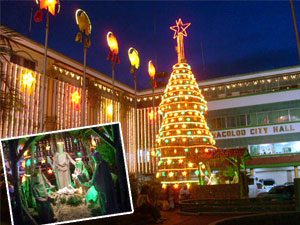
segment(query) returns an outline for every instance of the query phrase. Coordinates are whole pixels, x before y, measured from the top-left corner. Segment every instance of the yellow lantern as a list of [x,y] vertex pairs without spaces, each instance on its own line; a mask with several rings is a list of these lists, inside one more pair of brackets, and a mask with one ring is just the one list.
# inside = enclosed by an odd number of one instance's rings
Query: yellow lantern
[[138,69],[140,64],[140,61],[138,52],[135,48],[131,47],[130,49],[129,47],[128,54],[129,58],[132,68]]
[[85,35],[90,35],[92,27],[91,24],[90,20],[88,16],[84,10],[80,9],[78,9],[75,14],[76,22],[78,26],[80,31],[85,33]]

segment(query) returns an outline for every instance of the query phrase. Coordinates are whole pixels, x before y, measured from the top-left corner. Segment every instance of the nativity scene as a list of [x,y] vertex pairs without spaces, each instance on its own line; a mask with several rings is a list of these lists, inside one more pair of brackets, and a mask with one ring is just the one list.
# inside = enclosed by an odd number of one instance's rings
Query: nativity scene
[[121,213],[132,213],[132,204],[129,184],[120,133],[120,125],[116,123],[111,125],[99,126],[68,131],[1,141],[7,178],[9,182],[9,190],[13,190],[9,196],[13,217],[13,224],[44,224],[56,222],[79,220]]

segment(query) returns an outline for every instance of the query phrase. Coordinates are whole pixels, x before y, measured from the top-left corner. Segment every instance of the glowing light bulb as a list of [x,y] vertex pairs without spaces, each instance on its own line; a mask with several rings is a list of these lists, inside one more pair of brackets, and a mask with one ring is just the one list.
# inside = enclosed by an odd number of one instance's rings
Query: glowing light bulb
[[182,164],[183,163],[183,159],[179,159],[179,164]]
[[178,184],[174,184],[173,186],[176,190],[177,188],[178,190],[179,186]]
[[167,187],[165,183],[163,185],[162,183],[162,188],[165,189],[167,188],[165,187]]
[[193,167],[193,163],[190,162],[188,165],[189,167]]
[[168,158],[167,163],[169,166],[172,162],[172,160],[170,159],[169,160]]
[[184,170],[182,173],[183,176],[186,176],[187,174],[186,170],[185,172]]
[[159,178],[160,174],[158,173],[160,172],[156,173],[156,178]]
[[170,176],[168,177],[173,177],[174,175],[173,171],[172,173],[171,171],[168,175]]

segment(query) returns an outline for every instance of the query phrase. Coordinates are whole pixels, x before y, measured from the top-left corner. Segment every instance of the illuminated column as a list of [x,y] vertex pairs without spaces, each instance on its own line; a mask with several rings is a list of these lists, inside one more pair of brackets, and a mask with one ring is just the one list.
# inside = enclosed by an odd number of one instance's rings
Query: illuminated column
[[90,123],[91,125],[95,124],[95,117],[94,112],[95,114],[94,106],[90,106]]
[[138,131],[137,126],[138,128],[137,111],[137,69],[139,68],[140,62],[139,54],[137,50],[131,47],[128,51],[128,54],[131,65],[131,70],[130,72],[134,74],[134,79],[135,97],[135,107],[134,112],[135,130],[136,137],[135,140],[136,160],[136,173],[137,179],[139,174],[138,160],[137,162],[138,154],[138,143],[137,139]]
[[56,122],[55,115],[51,112],[53,112],[52,108],[54,107],[53,104],[53,88],[54,82],[52,78],[48,78],[48,83],[47,98],[47,102],[48,102],[47,106],[46,115],[45,130],[48,131],[56,130]]
[[299,173],[298,166],[294,166],[294,172],[295,178],[299,178]]

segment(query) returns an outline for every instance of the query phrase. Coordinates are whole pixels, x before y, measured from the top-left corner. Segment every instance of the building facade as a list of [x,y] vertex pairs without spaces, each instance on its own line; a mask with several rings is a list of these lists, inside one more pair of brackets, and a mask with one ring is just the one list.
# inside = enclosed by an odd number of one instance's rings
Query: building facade
[[[247,167],[250,173],[260,179],[274,178],[278,184],[288,182],[299,175],[298,168],[300,164],[300,66],[293,67],[255,73],[220,78],[202,81],[198,83],[203,95],[208,102],[208,112],[206,118],[219,148],[248,147],[252,159],[247,162]],[[40,125],[40,114],[44,114],[45,122],[44,131],[57,130],[77,127],[81,127],[81,103],[74,100],[74,93],[81,97],[82,89],[82,73],[83,65],[53,50],[48,49],[48,65],[45,91],[41,89],[43,62],[44,46],[22,36],[11,46],[16,54],[7,57],[9,61],[1,61],[1,69],[5,82],[1,82],[1,90],[9,94],[12,88],[17,90],[22,107],[13,107],[11,111],[3,113],[0,124],[0,137],[3,138],[38,133]],[[137,91],[137,124],[135,128],[134,89],[119,82],[115,82],[115,96],[114,107],[111,107],[112,101],[112,82],[111,78],[91,68],[87,68],[85,112],[85,125],[99,124],[113,122],[111,109],[114,109],[114,121],[121,121],[124,145],[129,171],[152,175],[156,172],[157,159],[154,149],[154,141],[162,120],[158,110],[158,106],[165,87],[157,88],[153,95],[152,90]],[[29,75],[32,82],[31,86],[25,85]],[[153,100],[155,106],[153,110]]]

